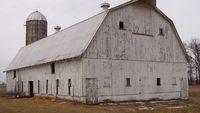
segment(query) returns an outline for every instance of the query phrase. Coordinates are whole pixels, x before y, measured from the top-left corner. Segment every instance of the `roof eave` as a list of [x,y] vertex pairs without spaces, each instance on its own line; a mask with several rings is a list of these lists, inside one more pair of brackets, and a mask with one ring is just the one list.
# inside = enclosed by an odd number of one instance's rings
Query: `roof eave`
[[48,64],[53,62],[57,62],[65,60],[69,60],[73,59],[80,58],[83,56],[81,54],[79,55],[65,59],[61,59],[48,62],[35,64],[28,66],[26,66],[18,68],[8,69],[2,72],[5,72],[3,73],[11,71],[18,70],[30,67],[39,66],[39,65]]

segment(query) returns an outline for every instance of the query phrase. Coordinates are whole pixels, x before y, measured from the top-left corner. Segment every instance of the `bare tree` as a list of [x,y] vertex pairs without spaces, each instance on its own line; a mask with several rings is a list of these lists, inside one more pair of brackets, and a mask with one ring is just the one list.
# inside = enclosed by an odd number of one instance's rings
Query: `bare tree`
[[195,77],[196,83],[200,83],[200,40],[198,39],[192,39],[190,43],[189,44],[189,48],[191,52],[192,61],[191,59],[192,63],[191,61],[191,66],[190,69],[191,67],[194,68],[195,74],[196,76]]
[[190,84],[194,84],[194,80],[195,80],[193,76],[194,65],[193,64],[192,59],[193,61],[192,54],[190,47],[189,48],[190,42],[183,42],[183,44],[186,50],[188,56],[190,60],[188,67],[188,76],[189,82]]

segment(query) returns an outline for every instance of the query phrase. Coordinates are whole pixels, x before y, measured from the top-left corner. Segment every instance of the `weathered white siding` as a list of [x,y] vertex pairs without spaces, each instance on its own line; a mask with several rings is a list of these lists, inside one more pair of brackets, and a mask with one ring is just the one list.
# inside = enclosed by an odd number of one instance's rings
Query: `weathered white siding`
[[[99,102],[103,101],[104,100],[110,99],[114,101],[135,100],[145,100],[154,98],[167,99],[175,99],[180,98],[180,87],[181,89],[180,83],[180,79],[187,76],[187,65],[183,63],[165,63],[161,62],[141,61],[132,61],[122,60],[90,59],[84,59],[83,65],[84,64],[83,68],[84,78],[97,78],[98,82],[98,92]],[[131,85],[130,87],[126,87],[126,78],[130,78],[131,80]],[[161,86],[157,86],[157,78],[161,78]],[[174,84],[174,79],[176,80],[176,84]]]
[[[84,55],[83,66],[83,74],[85,78],[97,78],[98,82],[98,90],[99,102],[104,100],[109,99],[116,101],[131,100],[145,100],[153,98],[170,99],[181,98],[180,95],[181,90],[180,85],[180,78],[187,78],[187,65],[186,60],[180,45],[175,34],[175,32],[169,22],[162,16],[149,6],[141,2],[139,2],[132,5],[127,6],[123,8],[110,12],[95,36],[95,37],[90,45]],[[126,78],[131,78],[131,87],[126,87],[125,82]],[[119,27],[119,23],[120,21],[124,22],[124,29],[120,30]],[[157,86],[157,78],[161,78],[161,86]],[[159,35],[159,30],[161,28],[163,29],[164,35]],[[174,86],[172,82],[175,78],[176,82]]]
[[[135,4],[127,6],[123,8],[109,13],[106,19],[103,23],[101,27],[98,31],[95,37],[85,54],[85,57],[90,58],[94,58],[124,60],[141,60],[171,62],[181,62],[185,63],[186,60],[181,49],[180,45],[177,40],[175,33],[172,28],[169,22],[149,6],[141,3],[135,3]],[[120,31],[119,26],[119,21],[123,21],[125,25],[125,29]],[[163,28],[164,32],[164,36],[159,35],[159,28]]]
[[[55,62],[55,74],[51,74],[51,69],[50,64],[46,64],[38,66],[31,67],[18,70],[17,71],[17,76],[14,80],[13,77],[13,72],[8,72],[7,75],[8,86],[7,89],[8,92],[12,92],[16,91],[14,89],[17,82],[19,81],[19,88],[21,88],[21,83],[23,80],[23,88],[26,95],[29,95],[29,86],[28,82],[33,80],[34,88],[34,95],[55,97],[56,95],[56,79],[59,79],[59,84],[58,93],[57,97],[65,99],[75,100],[84,102],[84,100],[82,97],[82,60],[80,59],[72,59],[74,60],[67,61],[63,61]],[[68,79],[71,79],[72,83],[71,92],[71,96],[68,95]],[[46,94],[46,80],[48,80],[48,94]],[[38,80],[40,80],[40,92],[38,95]]]
[[7,88],[6,86],[7,92],[13,92],[14,91],[14,87],[15,81],[13,79],[13,74],[14,76],[13,72],[14,71],[10,72],[6,72],[6,77],[7,81],[6,79],[7,83]]

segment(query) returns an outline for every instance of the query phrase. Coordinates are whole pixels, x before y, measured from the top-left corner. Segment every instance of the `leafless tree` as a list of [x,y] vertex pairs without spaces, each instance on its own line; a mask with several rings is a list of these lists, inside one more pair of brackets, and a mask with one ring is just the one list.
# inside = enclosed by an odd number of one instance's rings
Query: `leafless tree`
[[188,50],[189,53],[188,54],[190,55],[192,59],[191,58],[191,63],[189,67],[190,70],[191,68],[191,71],[195,71],[195,77],[196,83],[200,83],[200,39],[192,39],[190,43],[189,41],[188,48],[189,52]]
[[190,60],[188,67],[188,73],[189,83],[192,84],[193,84],[195,79],[194,78],[193,74],[194,66],[192,60],[193,59],[192,56],[191,50],[189,46],[190,44],[190,42],[183,42],[183,44],[186,50],[188,56]]

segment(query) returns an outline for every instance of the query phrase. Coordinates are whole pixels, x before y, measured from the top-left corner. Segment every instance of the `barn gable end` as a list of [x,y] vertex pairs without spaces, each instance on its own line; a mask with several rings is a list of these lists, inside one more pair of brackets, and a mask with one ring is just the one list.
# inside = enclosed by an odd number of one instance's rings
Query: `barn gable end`
[[[174,26],[172,21],[163,14],[160,10],[145,3],[140,1],[140,2],[133,3],[125,6],[118,9],[115,8],[110,10],[106,18],[99,29],[97,33],[90,44],[88,48],[84,53],[84,57],[89,58],[115,59],[128,60],[144,60],[153,61],[176,62],[187,62],[188,60],[186,53],[179,36]],[[119,26],[120,22],[124,22],[124,29],[120,29]],[[162,29],[163,35],[158,34]]]

